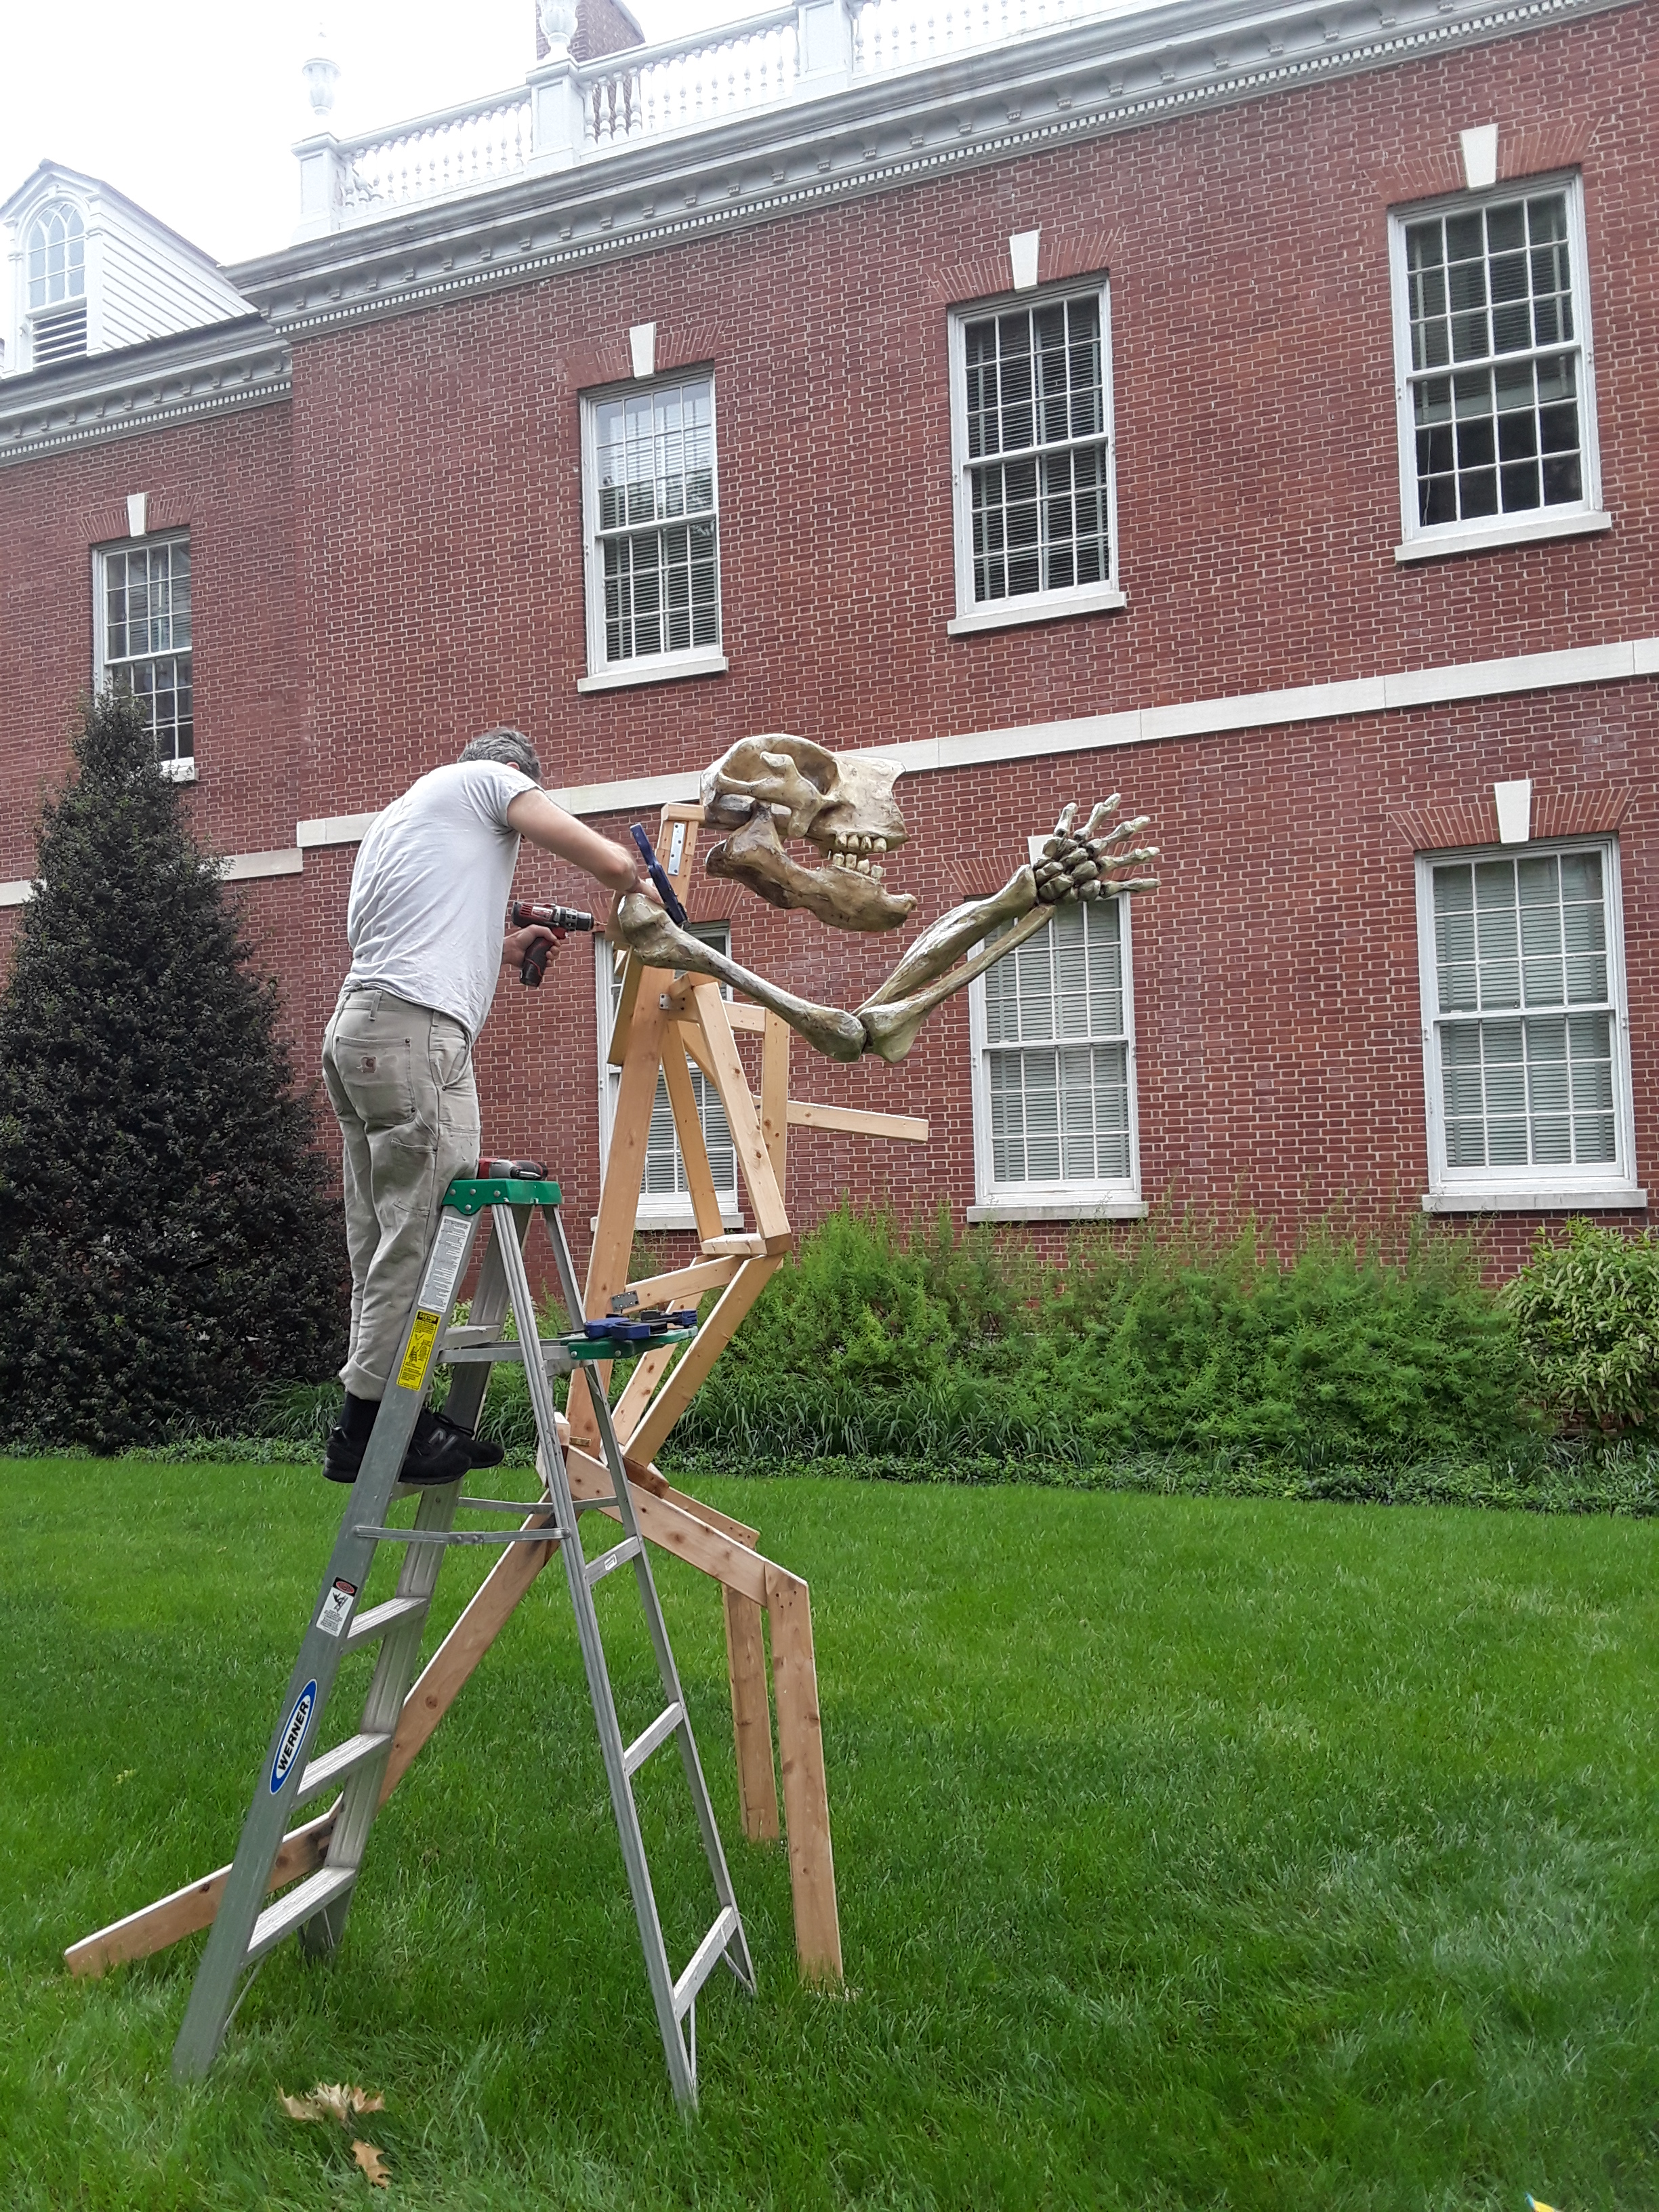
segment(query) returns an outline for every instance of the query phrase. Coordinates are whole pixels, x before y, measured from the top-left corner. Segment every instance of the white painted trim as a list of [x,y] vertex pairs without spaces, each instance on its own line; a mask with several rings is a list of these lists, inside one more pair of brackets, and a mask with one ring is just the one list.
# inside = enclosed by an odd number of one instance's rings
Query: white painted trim
[[[1584,532],[1611,527],[1611,517],[1601,513],[1594,344],[1589,304],[1589,260],[1582,176],[1575,170],[1509,181],[1485,191],[1448,195],[1389,210],[1389,238],[1401,525],[1396,562],[1430,558],[1573,534],[1563,526],[1575,518]],[[1406,260],[1406,231],[1412,222],[1532,197],[1553,190],[1565,193],[1576,347],[1578,354],[1583,499],[1562,507],[1525,511],[1524,519],[1481,518],[1477,522],[1423,526],[1418,520],[1415,428],[1413,415],[1409,284]]]
[[[909,740],[890,745],[846,749],[850,757],[891,763],[910,775],[1122,748],[1249,730],[1432,707],[1478,698],[1585,687],[1659,676],[1659,635],[1597,646],[1420,670],[1158,707]],[[572,814],[597,817],[696,800],[702,769],[702,763],[675,772],[550,790],[548,796]],[[373,812],[307,819],[296,823],[295,842],[302,848],[358,842],[376,817]]]
[[700,677],[717,676],[728,672],[729,663],[725,652],[716,651],[684,655],[644,659],[621,664],[576,679],[575,690],[584,695]]
[[655,364],[657,325],[653,321],[630,326],[629,332],[632,372],[636,380],[650,379],[655,375]]
[[1607,1184],[1582,1186],[1538,1186],[1524,1190],[1424,1194],[1420,1202],[1424,1212],[1437,1215],[1501,1212],[1569,1212],[1609,1210],[1644,1210],[1648,1203],[1647,1190],[1634,1185]]
[[229,856],[222,862],[219,872],[222,880],[242,881],[297,875],[303,872],[304,854],[298,847]]
[[1126,593],[1110,586],[1089,587],[1062,602],[1046,598],[1039,602],[1006,601],[951,618],[946,624],[947,635],[955,636],[1016,628],[1126,608],[1128,603]]
[[1613,1067],[1617,1159],[1584,1168],[1577,1178],[1571,1169],[1533,1169],[1521,1177],[1509,1171],[1451,1170],[1446,1162],[1439,1034],[1438,986],[1435,957],[1432,869],[1449,860],[1507,856],[1504,848],[1489,845],[1419,854],[1416,857],[1416,900],[1419,953],[1420,1031],[1425,1089],[1429,1191],[1422,1200],[1425,1211],[1455,1212],[1565,1209],[1646,1203],[1637,1190],[1632,1086],[1626,973],[1620,846],[1616,835],[1552,840],[1533,849],[1543,854],[1595,849],[1602,858],[1608,929],[1609,999],[1613,1030]]
[[1582,512],[1573,508],[1559,514],[1547,510],[1529,520],[1517,520],[1493,524],[1442,526],[1394,549],[1396,563],[1406,564],[1607,532],[1613,526],[1613,515],[1604,511]]
[[[1035,297],[1027,290],[951,307],[946,322],[950,393],[951,490],[955,553],[956,611],[947,623],[947,635],[955,635],[1114,609],[1127,604],[1121,590],[1115,474],[1116,451],[1109,280],[1054,283]],[[1036,305],[1093,296],[1098,302],[1101,336],[1108,544],[1110,573],[1105,582],[981,605],[975,595],[972,504],[968,478],[975,463],[968,453],[965,339],[966,323],[1007,310],[1031,311]]]
[[1038,283],[1038,261],[1041,232],[1040,227],[1025,232],[1011,234],[1008,240],[1012,287],[1017,294],[1036,290]]
[[1494,783],[1493,791],[1500,845],[1510,846],[1529,843],[1533,783],[1531,778]]
[[1146,1219],[1151,1208],[1141,1200],[1101,1200],[1083,1199],[1054,1203],[1018,1203],[1012,1201],[970,1206],[964,1218],[969,1224],[1005,1223],[1078,1222]]
[[1495,123],[1463,130],[1460,134],[1460,148],[1466,188],[1471,191],[1486,190],[1497,185],[1498,129]]
[[125,496],[129,536],[134,539],[144,538],[147,532],[148,493],[141,492]]
[[21,906],[28,903],[35,895],[38,884],[32,879],[16,879],[0,883],[0,908]]
[[301,850],[359,843],[379,817],[377,811],[297,820],[295,826],[295,844]]

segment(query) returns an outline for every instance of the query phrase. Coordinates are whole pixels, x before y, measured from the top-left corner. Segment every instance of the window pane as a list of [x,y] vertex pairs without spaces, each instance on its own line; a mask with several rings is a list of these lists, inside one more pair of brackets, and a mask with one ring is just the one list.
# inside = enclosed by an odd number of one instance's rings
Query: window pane
[[1583,499],[1583,477],[1576,352],[1539,352],[1571,344],[1574,332],[1565,194],[1557,192],[1410,224],[1406,234],[1407,301],[1414,373],[1461,365],[1456,379],[1417,374],[1413,393],[1419,521],[1424,526],[1533,510]]
[[1443,864],[1432,870],[1435,943],[1440,1016],[1438,1030],[1448,1166],[1492,1170],[1606,1165],[1618,1158],[1613,1091],[1613,1016],[1609,1002],[1608,921],[1601,854],[1593,851]]
[[987,1070],[994,1178],[998,1184],[1126,1182],[1133,1170],[1120,903],[1110,900],[1058,911],[1048,926],[989,970],[986,975]]
[[632,393],[596,404],[593,414],[606,661],[612,662],[719,644],[718,538],[712,383],[702,380]]

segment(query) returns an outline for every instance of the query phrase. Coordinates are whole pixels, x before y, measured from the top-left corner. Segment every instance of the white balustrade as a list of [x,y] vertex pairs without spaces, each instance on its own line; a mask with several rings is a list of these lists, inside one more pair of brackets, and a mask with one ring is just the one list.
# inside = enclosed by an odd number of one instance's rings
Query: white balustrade
[[524,171],[531,155],[531,108],[527,94],[514,93],[428,118],[373,138],[347,142],[341,147],[342,203],[348,213],[359,215],[483,188]]
[[793,5],[732,26],[732,29],[611,54],[581,67],[586,143],[595,148],[690,128],[787,97],[798,81],[797,11]]
[[[617,52],[580,64],[556,57],[532,77],[538,86],[553,72],[573,103],[565,161],[592,158],[623,144],[715,124],[741,112],[812,94],[827,80],[803,71],[805,25],[826,11],[821,0],[799,0],[715,31]],[[528,87],[343,142],[313,139],[300,148],[305,196],[301,235],[408,204],[479,190],[548,163],[554,152],[538,140],[537,112]],[[1133,0],[839,0],[851,19],[852,76],[870,76],[1020,39],[1071,21],[1119,12]],[[328,214],[329,174],[337,177],[337,205]],[[325,165],[313,182],[306,163]],[[580,149],[573,138],[579,110]]]
[[862,0],[856,20],[854,66],[858,75],[873,75],[946,58],[963,52],[1013,40],[1077,20],[1117,10],[1102,0]]

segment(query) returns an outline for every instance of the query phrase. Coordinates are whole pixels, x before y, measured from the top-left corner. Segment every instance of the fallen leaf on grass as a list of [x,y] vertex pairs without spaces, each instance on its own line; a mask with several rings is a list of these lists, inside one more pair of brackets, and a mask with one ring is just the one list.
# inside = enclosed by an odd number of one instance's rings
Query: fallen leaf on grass
[[343,2127],[349,2125],[352,2117],[384,2109],[383,2095],[369,2094],[356,2084],[319,2084],[306,2096],[295,2098],[278,2090],[279,2101],[289,2116],[303,2123],[332,2118]]
[[381,2153],[374,2147],[362,2140],[354,2140],[351,2146],[353,2158],[372,2186],[389,2188],[390,2176],[383,2163]]

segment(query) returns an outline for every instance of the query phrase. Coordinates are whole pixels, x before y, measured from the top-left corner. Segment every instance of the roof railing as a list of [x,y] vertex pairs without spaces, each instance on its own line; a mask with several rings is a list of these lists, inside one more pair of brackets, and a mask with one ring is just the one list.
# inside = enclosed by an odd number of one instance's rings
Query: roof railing
[[797,0],[710,31],[620,50],[580,63],[560,46],[529,73],[525,86],[350,138],[316,136],[295,147],[301,167],[301,239],[362,222],[408,205],[467,195],[522,173],[568,167],[634,143],[712,127],[738,114],[839,90],[858,79],[915,67],[1121,9],[1124,0]]

